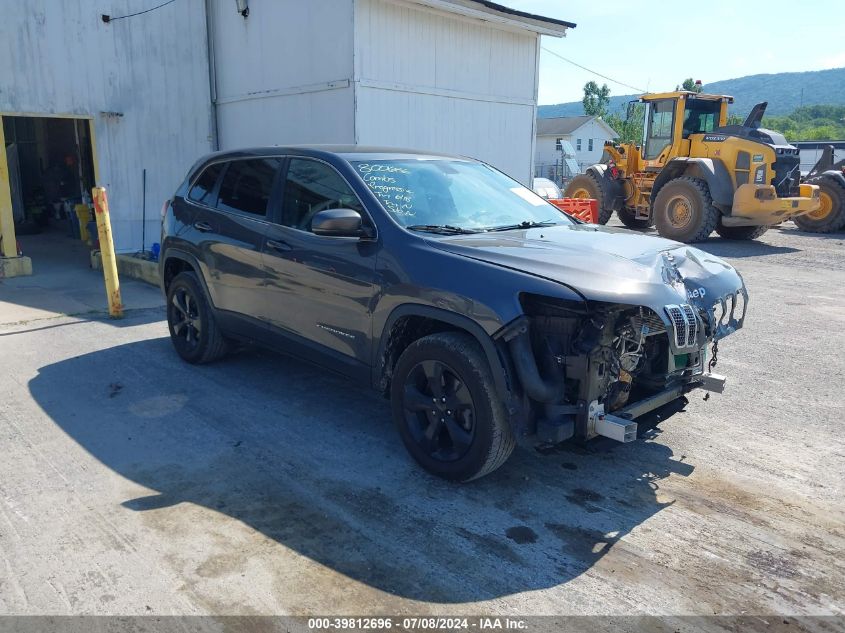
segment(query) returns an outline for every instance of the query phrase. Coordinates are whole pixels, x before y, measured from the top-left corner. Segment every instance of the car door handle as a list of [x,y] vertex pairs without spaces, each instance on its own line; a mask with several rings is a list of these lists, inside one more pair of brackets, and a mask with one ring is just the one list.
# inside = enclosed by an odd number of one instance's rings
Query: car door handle
[[272,240],[269,240],[266,242],[268,247],[274,250],[282,252],[293,250],[291,246],[285,242]]
[[209,223],[200,221],[194,223],[193,226],[195,229],[201,232],[209,232],[213,231],[213,227]]

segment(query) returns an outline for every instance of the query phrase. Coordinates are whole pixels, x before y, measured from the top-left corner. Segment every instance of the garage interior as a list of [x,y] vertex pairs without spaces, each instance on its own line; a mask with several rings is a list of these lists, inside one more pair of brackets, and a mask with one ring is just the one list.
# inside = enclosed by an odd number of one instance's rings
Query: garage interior
[[82,118],[19,116],[3,115],[2,119],[14,224],[19,253],[55,268],[89,266],[89,249],[96,247],[96,231],[88,231],[94,218],[91,203],[90,192],[96,181],[90,120]]

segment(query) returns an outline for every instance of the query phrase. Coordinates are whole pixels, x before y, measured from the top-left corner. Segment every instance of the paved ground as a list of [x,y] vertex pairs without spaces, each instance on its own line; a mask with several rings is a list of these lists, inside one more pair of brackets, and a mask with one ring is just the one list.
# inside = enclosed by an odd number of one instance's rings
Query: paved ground
[[[51,226],[47,232],[34,236],[21,236],[19,240],[26,255],[33,259],[33,276],[0,279],[0,325],[21,321],[32,322],[46,318],[54,318],[57,314],[79,316],[91,315],[104,310],[106,299],[102,272],[90,268],[89,249],[83,242],[69,239],[61,228]],[[121,284],[122,300],[126,305],[136,309],[156,307],[161,305],[161,292],[148,284],[130,279],[122,279]]]
[[[497,473],[472,485],[455,486],[430,478],[411,463],[391,425],[387,403],[375,395],[295,361],[267,353],[247,352],[213,366],[191,367],[180,362],[170,347],[162,309],[144,304],[119,323],[95,316],[46,318],[0,326],[0,348],[6,368],[0,382],[0,613],[177,614],[497,613],[502,614],[842,614],[845,609],[845,444],[843,438],[845,366],[845,236],[803,235],[790,226],[753,243],[707,242],[703,248],[727,258],[743,272],[751,294],[748,328],[722,343],[718,369],[730,377],[727,392],[706,401],[693,394],[686,409],[627,446],[606,442],[541,455],[521,450]],[[20,285],[1,282],[2,315],[23,296]]]

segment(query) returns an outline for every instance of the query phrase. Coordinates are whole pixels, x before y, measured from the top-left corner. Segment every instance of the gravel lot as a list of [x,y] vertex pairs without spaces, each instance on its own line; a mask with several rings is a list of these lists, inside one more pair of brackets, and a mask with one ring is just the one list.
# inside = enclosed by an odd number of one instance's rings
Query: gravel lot
[[[47,318],[0,326],[0,351],[8,369],[0,374],[0,609],[2,614],[762,614],[842,614],[845,610],[845,444],[843,440],[845,365],[845,237],[802,234],[789,224],[750,244],[712,239],[702,247],[732,262],[744,276],[751,295],[747,327],[721,344],[718,371],[729,376],[727,391],[706,401],[694,392],[686,408],[627,446],[604,440],[542,454],[520,449],[503,469],[476,483],[460,486],[432,479],[411,462],[391,424],[387,402],[376,395],[299,362],[264,352],[246,351],[213,366],[187,367],[172,351],[161,306],[134,311],[120,323],[96,318]],[[15,302],[15,293],[0,282],[0,301]]]

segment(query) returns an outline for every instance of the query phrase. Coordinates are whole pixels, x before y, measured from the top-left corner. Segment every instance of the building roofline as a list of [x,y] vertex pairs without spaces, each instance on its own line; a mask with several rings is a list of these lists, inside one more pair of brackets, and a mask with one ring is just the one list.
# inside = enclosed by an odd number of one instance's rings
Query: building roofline
[[560,135],[569,136],[589,123],[596,122],[608,132],[613,139],[619,136],[618,132],[612,128],[609,124],[600,117],[591,115],[573,115],[571,116],[552,117],[536,119],[539,121],[552,121],[560,119],[565,119],[569,120],[582,119],[581,123],[568,131],[563,131],[537,132],[537,136],[549,137],[560,136]]
[[823,149],[829,145],[833,145],[835,149],[845,149],[845,140],[829,140],[825,141],[790,141],[791,144],[801,149]]
[[568,28],[575,28],[577,25],[571,22],[530,13],[518,10],[486,0],[472,0],[475,2],[483,5],[493,10],[523,18],[547,23],[554,24]]
[[514,28],[519,28],[554,37],[563,37],[568,29],[577,27],[575,23],[520,11],[488,0],[405,0],[405,1],[481,20],[497,23]]

